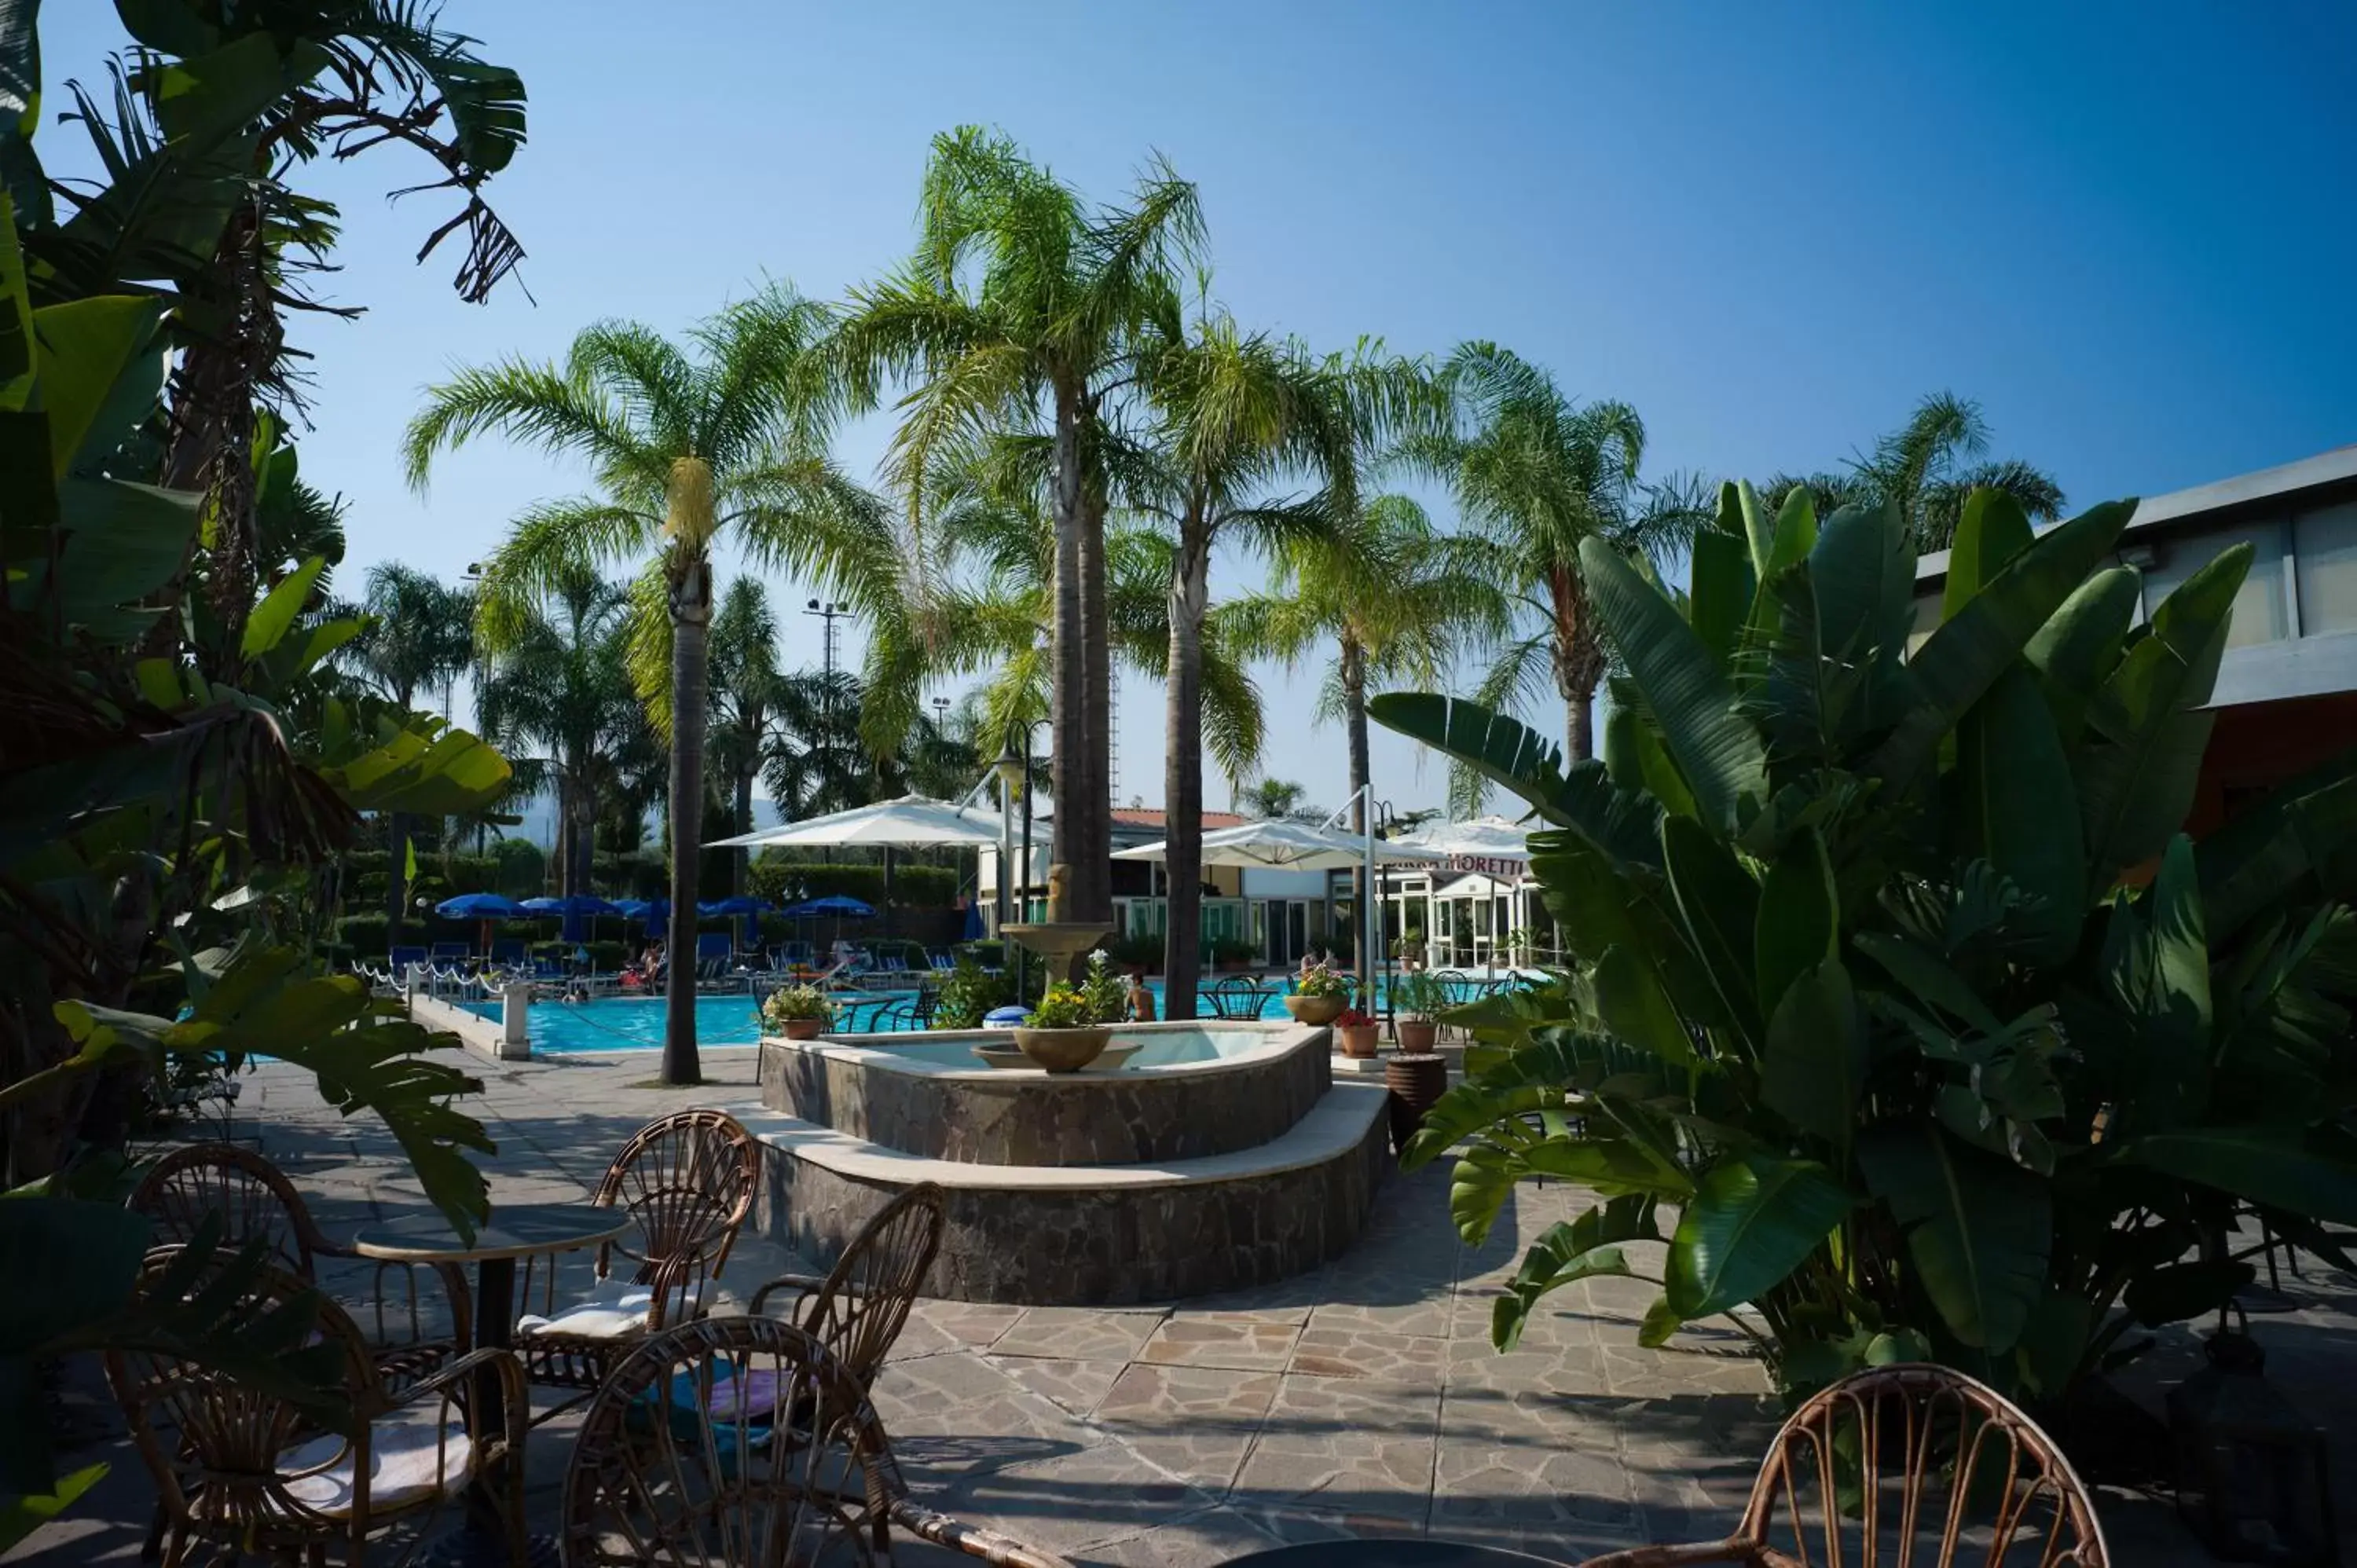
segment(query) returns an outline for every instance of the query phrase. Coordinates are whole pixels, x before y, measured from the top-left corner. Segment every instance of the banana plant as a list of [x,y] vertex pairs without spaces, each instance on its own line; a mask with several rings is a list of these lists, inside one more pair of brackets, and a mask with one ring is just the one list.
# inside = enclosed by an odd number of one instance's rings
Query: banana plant
[[2215,1310],[2249,1273],[2201,1245],[2244,1207],[2318,1248],[2357,1218],[2357,1143],[2337,1122],[2357,1091],[2348,1009],[2357,991],[2357,755],[2294,783],[2198,846],[2183,832],[2212,722],[2206,709],[2250,552],[2237,545],[2193,574],[2136,625],[2135,575],[2108,565],[2134,505],[2111,502],[2037,535],[2009,497],[1978,491],[1964,507],[1936,625],[1915,647],[1914,544],[1895,509],[1845,508],[1820,521],[1804,489],[1770,515],[1748,487],[1729,486],[1678,590],[1591,541],[1581,564],[1617,669],[1602,758],[1565,767],[1552,744],[1480,703],[1415,693],[1376,697],[1371,715],[1512,790],[1548,828],[1532,836],[1532,866],[1573,963],[1548,985],[1458,1015],[1476,1035],[1466,1081],[1443,1099],[1405,1155],[1411,1166],[1456,1152],[1451,1212],[1469,1240],[1484,1237],[1516,1182],[1548,1176],[1594,1189],[1597,1207],[1540,1237],[1494,1310],[1493,1340],[1507,1348],[1550,1291],[1593,1275],[1636,1275],[1661,1286],[1641,1337],[1659,1345],[1687,1322],[1730,1313],[1793,1397],[1861,1365],[1927,1354],[2041,1399],[2141,1349],[2140,1329]]

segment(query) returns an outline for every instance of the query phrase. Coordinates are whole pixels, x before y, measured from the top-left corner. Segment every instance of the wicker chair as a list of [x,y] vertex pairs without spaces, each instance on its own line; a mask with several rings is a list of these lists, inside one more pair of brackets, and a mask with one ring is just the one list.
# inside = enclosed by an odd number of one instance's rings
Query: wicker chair
[[[587,1295],[567,1302],[559,1297],[556,1261],[546,1259],[541,1273],[539,1310],[518,1323],[514,1340],[533,1383],[593,1392],[638,1338],[704,1315],[709,1288],[723,1270],[739,1229],[752,1207],[761,1174],[761,1146],[734,1117],[716,1109],[696,1109],[667,1114],[636,1133],[613,1160],[591,1201],[597,1206],[624,1206],[638,1220],[637,1250],[619,1240],[600,1245],[594,1260],[597,1284]],[[519,1297],[528,1304],[533,1300],[533,1277],[528,1267]]]
[[780,1276],[761,1286],[752,1296],[748,1311],[762,1316],[772,1294],[788,1290],[799,1293],[782,1317],[818,1337],[866,1388],[870,1385],[909,1315],[938,1249],[945,1220],[945,1193],[939,1185],[922,1182],[897,1196],[863,1228],[823,1279],[800,1275]]
[[578,1436],[561,1495],[559,1550],[566,1568],[630,1568],[759,1563],[765,1568],[809,1568],[836,1563],[890,1568],[893,1529],[1005,1568],[1071,1568],[1061,1558],[924,1509],[910,1498],[879,1423],[857,1379],[813,1336],[779,1319],[730,1315],[678,1326],[640,1342],[595,1396]]
[[[188,1243],[209,1215],[224,1217],[223,1240],[234,1246],[261,1237],[283,1266],[307,1283],[316,1283],[317,1259],[357,1259],[360,1255],[323,1236],[299,1194],[277,1166],[256,1153],[229,1144],[189,1144],[167,1156],[149,1170],[127,1200],[128,1207],[153,1221],[153,1242],[159,1246]],[[426,1333],[415,1264],[377,1262],[374,1266],[372,1363],[379,1378],[393,1388],[432,1372],[470,1343],[471,1298],[464,1273],[450,1263],[431,1266],[449,1317],[448,1332]],[[406,1285],[406,1337],[389,1326],[384,1287],[388,1272],[399,1274]]]
[[[150,1351],[110,1350],[105,1369],[138,1452],[156,1482],[165,1528],[164,1568],[174,1568],[207,1548],[217,1560],[247,1555],[324,1563],[331,1548],[356,1568],[392,1526],[415,1526],[406,1551],[431,1533],[435,1516],[480,1474],[509,1471],[521,1462],[527,1400],[521,1366],[509,1352],[489,1348],[462,1355],[395,1391],[379,1377],[369,1346],[348,1313],[323,1300],[315,1329],[319,1340],[342,1350],[344,1385],[360,1424],[350,1439],[323,1431],[293,1403],[176,1356]],[[314,1288],[291,1271],[264,1267],[237,1305],[258,1317]],[[471,1432],[469,1402],[483,1377],[496,1377],[504,1387],[506,1419],[497,1433]],[[519,1488],[509,1487],[499,1507],[511,1553],[524,1547]],[[156,1282],[181,1250],[167,1246],[150,1252],[142,1274],[143,1288]]]
[[1590,1559],[1582,1568],[1655,1568],[1720,1563],[1777,1568],[1818,1563],[1946,1568],[1967,1560],[1994,1568],[2035,1563],[2040,1568],[2107,1568],[2109,1557],[2089,1493],[2050,1437],[2022,1411],[1994,1391],[1961,1373],[1930,1364],[1905,1364],[1857,1373],[1809,1399],[1785,1422],[1764,1461],[1738,1529],[1724,1540],[1705,1543],[1644,1546]]

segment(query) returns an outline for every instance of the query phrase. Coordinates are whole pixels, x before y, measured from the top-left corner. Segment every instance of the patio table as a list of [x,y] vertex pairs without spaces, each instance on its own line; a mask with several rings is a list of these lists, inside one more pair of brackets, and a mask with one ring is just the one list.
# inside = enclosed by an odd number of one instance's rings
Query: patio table
[[[518,1259],[576,1251],[615,1239],[631,1228],[634,1219],[626,1208],[582,1204],[496,1205],[471,1241],[462,1240],[438,1211],[364,1227],[352,1239],[352,1249],[362,1256],[396,1262],[475,1262],[478,1266],[474,1309],[474,1348],[511,1348],[515,1318],[515,1276]],[[508,1555],[494,1496],[486,1475],[479,1473],[467,1489],[467,1523],[436,1546],[435,1559],[450,1563],[502,1563]],[[479,1377],[470,1414],[479,1439],[497,1431],[505,1418],[503,1394],[495,1375]],[[531,1542],[533,1562],[555,1562],[554,1541],[543,1538]]]

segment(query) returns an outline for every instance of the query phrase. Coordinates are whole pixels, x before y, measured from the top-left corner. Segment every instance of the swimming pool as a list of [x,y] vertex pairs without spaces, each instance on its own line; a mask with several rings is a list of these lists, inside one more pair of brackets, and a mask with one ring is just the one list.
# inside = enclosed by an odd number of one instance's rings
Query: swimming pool
[[[571,1004],[552,1000],[534,1002],[528,1019],[529,1038],[535,1052],[566,1053],[660,1048],[662,1043],[665,1001],[660,996],[614,996]],[[698,996],[695,1008],[697,1041],[703,1047],[754,1046],[761,1036],[756,1004],[751,995],[739,993]],[[910,989],[853,993],[850,1000],[839,1000],[833,1034],[863,1034],[908,1026],[907,1010],[894,1005],[912,1000],[918,993]],[[1264,1000],[1258,1017],[1270,1021],[1288,1017],[1280,995],[1273,993]],[[478,1015],[496,1019],[501,1015],[501,1004],[494,1001],[470,1001],[461,1004]],[[1166,1013],[1163,982],[1152,981],[1147,987],[1156,998],[1157,1017]],[[1207,998],[1197,1011],[1204,1023],[1218,1022]]]

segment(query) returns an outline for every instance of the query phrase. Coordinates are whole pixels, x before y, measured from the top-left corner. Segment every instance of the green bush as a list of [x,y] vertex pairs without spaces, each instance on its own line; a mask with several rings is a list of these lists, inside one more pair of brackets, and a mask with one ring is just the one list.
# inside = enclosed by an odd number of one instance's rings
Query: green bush
[[943,981],[931,1027],[946,1031],[981,1028],[989,1011],[1006,1003],[1010,989],[1004,976],[988,974],[970,953],[960,955],[955,967]]
[[[749,891],[777,905],[790,902],[789,890],[798,886],[806,899],[834,896],[851,897],[880,908],[884,898],[883,867],[876,864],[834,864],[789,859],[765,852],[754,859],[748,872]],[[897,907],[938,908],[954,907],[960,884],[957,872],[950,868],[914,865],[896,865],[893,875],[893,902]]]
[[1633,1274],[1662,1285],[1640,1339],[1658,1345],[1685,1323],[1732,1312],[1790,1397],[1867,1363],[1929,1356],[2047,1401],[2151,1342],[2141,1328],[2212,1314],[2252,1274],[2247,1263],[2189,1261],[2249,1207],[2298,1244],[2331,1248],[2319,1223],[2357,1224],[2357,1141],[2335,1121],[2357,1088],[2349,1041],[2356,973],[2357,753],[2246,812],[2198,848],[2182,832],[2212,722],[2207,703],[2251,551],[2238,544],[2186,579],[2136,628],[2136,575],[2108,567],[2131,507],[2107,504],[2039,536],[2001,494],[1973,496],[1951,556],[1941,624],[1911,656],[1915,548],[1896,510],[1843,509],[1818,526],[1803,489],[1773,521],[1733,486],[1694,553],[1691,594],[1674,596],[1592,536],[1580,551],[1590,606],[1619,664],[1603,760],[1560,768],[1557,748],[1501,714],[1436,695],[1382,695],[1370,713],[1520,795],[1552,828],[1531,838],[1531,865],[1577,968],[1547,987],[1476,1006],[1468,1081],[1443,1098],[1405,1155],[1417,1165],[1469,1139],[1454,1176],[1451,1208],[1467,1240],[1479,1240],[1524,1176],[1584,1180],[1604,1201],[1540,1239],[1498,1306],[1492,1336],[1507,1348],[1546,1293],[1584,1277]]
[[1211,944],[1213,960],[1221,964],[1249,963],[1257,958],[1259,950],[1255,944],[1247,940],[1231,939],[1217,940]]
[[1165,943],[1161,938],[1148,936],[1118,936],[1109,940],[1104,947],[1114,963],[1125,966],[1142,966],[1150,970],[1159,968],[1165,955]]

